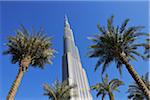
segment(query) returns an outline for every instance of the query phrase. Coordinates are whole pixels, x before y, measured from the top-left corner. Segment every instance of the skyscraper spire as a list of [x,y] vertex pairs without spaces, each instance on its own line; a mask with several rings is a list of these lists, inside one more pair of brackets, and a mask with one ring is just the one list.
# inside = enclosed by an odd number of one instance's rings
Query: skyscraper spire
[[64,29],[64,51],[62,65],[63,63],[62,68],[62,80],[69,80],[69,85],[75,84],[78,86],[76,87],[75,88],[71,90],[70,95],[71,95],[71,99],[69,100],[92,100],[92,97],[90,93],[90,90],[86,74],[85,70],[82,68],[82,64],[81,63],[79,54],[78,49],[75,44],[74,40],[73,33],[70,27],[67,16],[65,16]]
[[64,24],[64,30],[65,32],[64,37],[66,38],[70,38],[74,43],[74,39],[72,29],[70,28],[70,24],[69,24],[67,16],[65,14],[64,21],[65,19]]
[[71,28],[70,27],[67,16],[66,14],[64,18],[65,22],[64,20],[65,24],[64,22],[65,27]]

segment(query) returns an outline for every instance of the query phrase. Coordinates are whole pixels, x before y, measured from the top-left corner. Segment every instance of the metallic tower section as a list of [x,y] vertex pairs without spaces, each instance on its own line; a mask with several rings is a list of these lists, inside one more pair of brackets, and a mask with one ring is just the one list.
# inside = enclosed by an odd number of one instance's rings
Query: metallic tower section
[[62,80],[64,80],[68,79],[69,81],[69,85],[76,84],[77,86],[73,89],[72,89],[70,94],[71,96],[71,100],[92,100],[92,97],[90,93],[90,90],[86,74],[85,70],[82,67],[82,66],[79,55],[78,49],[75,44],[72,30],[71,29],[67,18],[65,15],[64,32],[64,51],[62,65],[63,63],[62,68]]

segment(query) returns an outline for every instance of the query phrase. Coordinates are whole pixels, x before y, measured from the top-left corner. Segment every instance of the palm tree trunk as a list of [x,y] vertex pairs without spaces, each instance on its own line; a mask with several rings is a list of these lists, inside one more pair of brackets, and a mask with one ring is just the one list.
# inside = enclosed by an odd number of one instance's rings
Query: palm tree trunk
[[120,55],[120,57],[121,61],[125,64],[128,71],[132,77],[141,89],[147,98],[149,100],[150,100],[150,92],[143,81],[142,80],[133,68],[128,62],[126,58],[122,55]]
[[109,95],[108,93],[110,100],[114,100],[114,97],[112,92],[109,92]]
[[20,84],[25,71],[27,70],[31,61],[31,56],[26,56],[25,58],[21,60],[20,64],[19,71],[13,84],[8,94],[7,99],[8,100],[14,100],[14,98],[18,89],[18,88]]
[[16,93],[21,81],[24,74],[24,73],[21,66],[19,69],[19,71],[13,84],[8,94],[7,99],[8,100],[14,100],[15,94],[16,96]]

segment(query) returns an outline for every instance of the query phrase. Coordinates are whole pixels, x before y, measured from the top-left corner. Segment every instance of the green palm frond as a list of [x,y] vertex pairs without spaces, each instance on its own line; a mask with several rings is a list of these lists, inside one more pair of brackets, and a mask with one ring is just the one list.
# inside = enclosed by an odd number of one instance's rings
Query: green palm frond
[[91,89],[94,90],[98,91],[100,88],[104,88],[104,85],[101,83],[99,83],[93,86],[91,86]]
[[102,82],[100,83],[95,84],[97,85],[91,86],[92,91],[93,90],[96,90],[97,92],[97,96],[96,94],[97,97],[101,95],[102,97],[103,98],[111,92],[115,91],[119,92],[118,87],[122,85],[124,85],[124,83],[118,79],[113,79],[109,81],[108,74],[105,74],[107,75],[103,78],[102,76]]
[[112,61],[111,57],[110,59],[105,60],[105,61],[102,68],[102,75],[104,73],[106,69]]
[[110,33],[112,33],[114,31],[113,22],[114,16],[111,16],[111,18],[107,20],[107,27]]
[[95,68],[95,72],[99,66],[105,61],[103,58],[99,58],[99,59],[96,64]]
[[102,100],[104,100],[104,99],[106,95],[106,93],[103,93],[102,96]]
[[28,33],[30,32],[22,25],[16,32],[16,35],[14,36],[9,36],[8,39],[8,43],[6,44],[8,48],[5,52],[4,50],[4,54],[8,54],[12,55],[12,63],[20,62],[25,58],[29,56],[31,57],[31,61],[30,65],[34,66],[39,66],[41,69],[47,63],[52,63],[51,60],[55,51],[52,47],[52,38],[45,35],[44,34],[45,32],[41,29],[37,32],[35,32],[33,28],[32,33]]
[[91,58],[98,58],[97,64],[96,65],[95,70],[97,70],[99,66],[102,66],[102,73],[101,71],[102,75],[106,70],[111,62],[115,61],[120,74],[122,73],[122,65],[123,63],[120,58],[120,55],[124,54],[125,58],[127,58],[127,61],[137,60],[136,57],[138,56],[142,58],[145,58],[142,53],[141,55],[137,50],[139,47],[145,47],[146,44],[144,43],[137,42],[138,39],[142,36],[146,36],[146,33],[142,32],[141,33],[141,29],[143,29],[143,26],[135,26],[127,27],[129,20],[130,19],[127,19],[122,23],[120,27],[119,26],[115,26],[113,25],[113,21],[114,17],[112,15],[107,21],[107,28],[104,26],[97,25],[98,31],[99,29],[100,34],[98,34],[93,37],[88,38],[94,43],[90,46],[89,50],[90,48],[88,55]]
[[150,58],[150,35],[148,34],[147,36],[149,37],[146,39],[146,43],[144,47],[145,47],[145,52],[144,52],[146,56],[146,58]]
[[[135,83],[130,85],[129,84],[128,91],[128,98],[132,99],[130,98],[134,99],[141,98],[138,100],[142,100],[146,99],[146,97],[140,87]],[[148,88],[150,91],[150,83],[148,77],[148,73],[145,74],[145,75],[141,77],[141,78],[145,84]]]
[[105,93],[104,89],[101,89],[101,91],[100,89],[96,95],[98,97],[100,95],[105,95]]
[[53,98],[51,99],[56,100],[56,91],[47,84],[43,84],[45,85],[43,86],[45,91],[44,95],[49,96],[49,98]]
[[104,85],[108,85],[109,83],[108,74],[106,74],[104,78],[102,76],[102,81]]
[[117,68],[119,71],[120,75],[122,75],[122,65],[121,61],[117,61]]
[[124,32],[129,21],[129,19],[125,19],[125,20],[122,24],[120,28],[120,33],[123,33]]
[[117,79],[112,79],[114,80],[111,80],[109,84],[112,90],[117,90],[118,87],[122,85],[123,85],[125,84],[121,81]]
[[70,96],[71,97],[70,93],[71,89],[72,89],[76,87],[76,85],[70,85],[72,86],[68,85],[68,80],[64,81],[61,83],[57,80],[51,85],[53,86],[50,86],[47,84],[44,85],[44,91],[46,92],[43,94],[49,97],[49,99],[56,100],[69,100]]
[[106,32],[106,31],[105,27],[101,27],[98,23],[97,27],[101,33],[102,32],[104,35]]

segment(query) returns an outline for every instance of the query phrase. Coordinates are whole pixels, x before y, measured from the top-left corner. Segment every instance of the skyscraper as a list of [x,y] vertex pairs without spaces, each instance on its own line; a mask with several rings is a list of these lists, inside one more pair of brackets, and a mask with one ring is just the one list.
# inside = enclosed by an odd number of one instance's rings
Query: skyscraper
[[75,44],[72,30],[71,29],[67,18],[65,15],[64,30],[64,50],[63,59],[62,64],[63,62],[62,69],[62,80],[64,80],[68,79],[69,81],[69,85],[76,84],[77,86],[73,89],[72,89],[70,94],[72,95],[71,100],[92,100],[92,97],[90,93],[90,90],[86,74],[85,70],[82,68],[82,64],[81,63],[79,54],[77,46]]

